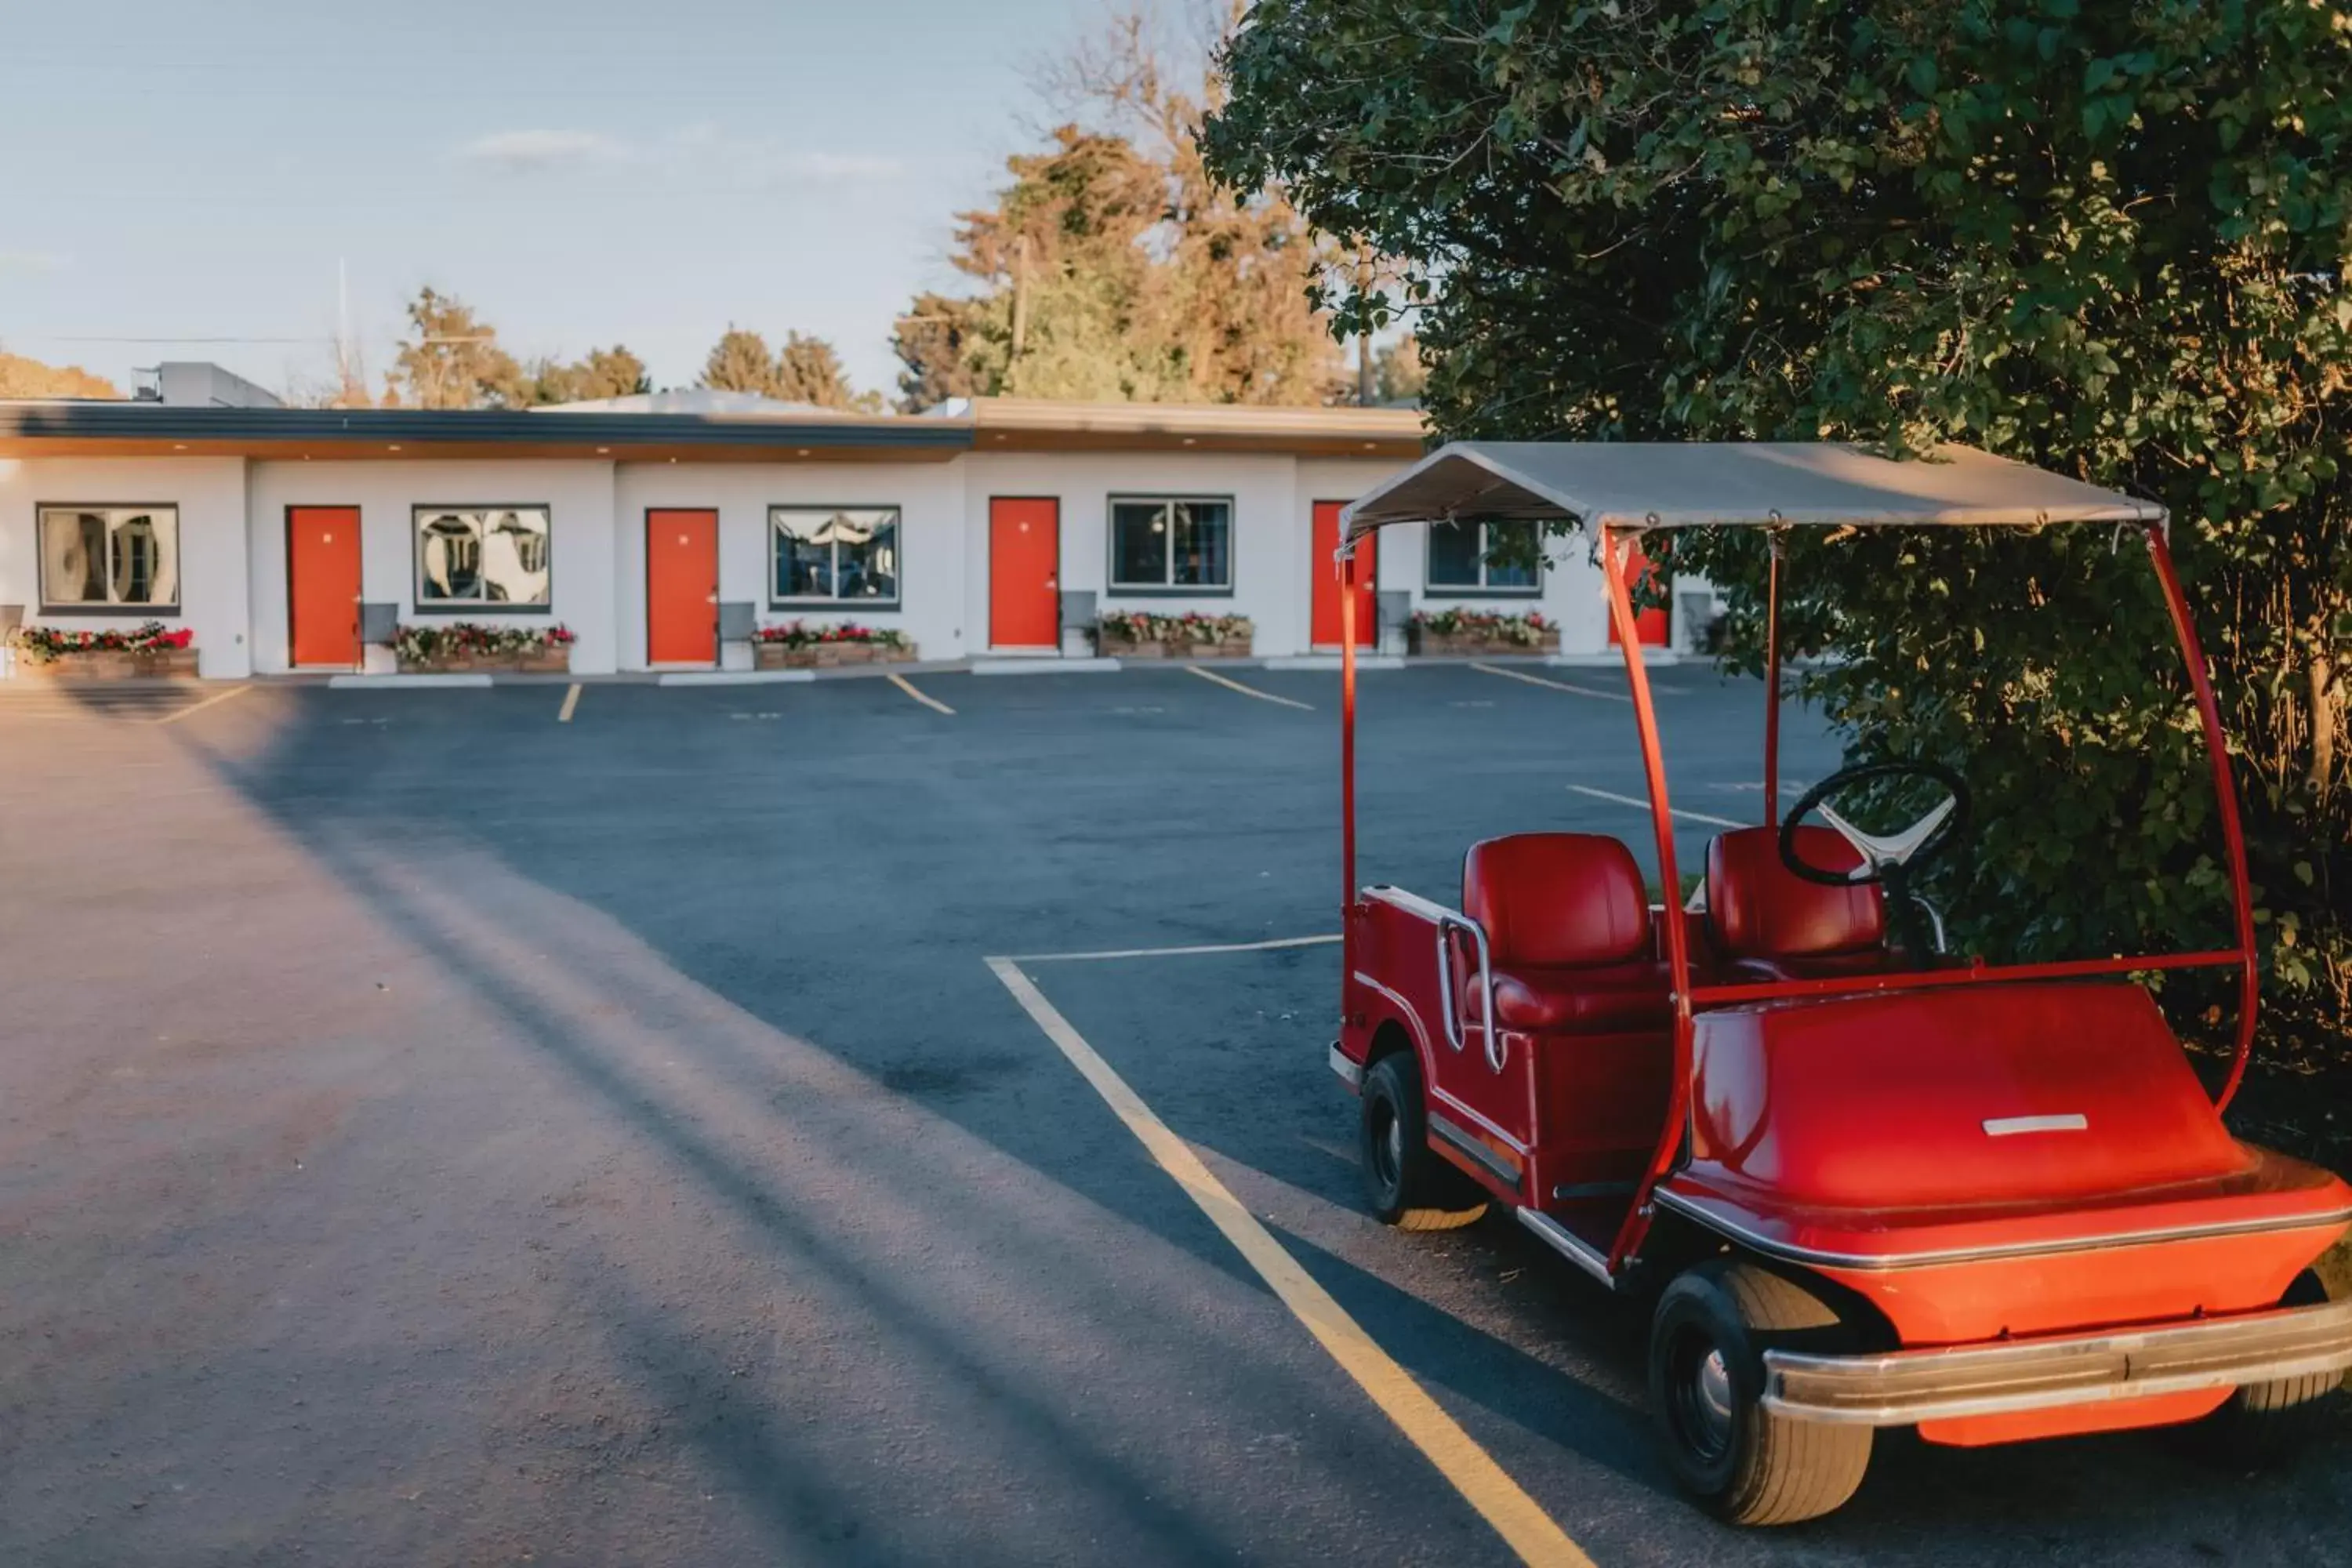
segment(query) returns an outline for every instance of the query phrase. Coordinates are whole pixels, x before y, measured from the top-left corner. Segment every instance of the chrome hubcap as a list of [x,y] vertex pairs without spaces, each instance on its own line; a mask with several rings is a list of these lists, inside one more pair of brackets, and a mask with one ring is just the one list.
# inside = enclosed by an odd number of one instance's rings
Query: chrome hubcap
[[1404,1154],[1404,1144],[1401,1119],[1391,1117],[1389,1121],[1385,1141],[1390,1172],[1392,1175],[1401,1172]]
[[1732,1423],[1732,1398],[1728,1372],[1721,1350],[1710,1350],[1696,1370],[1696,1411],[1707,1429],[1709,1436],[1719,1442],[1727,1439]]

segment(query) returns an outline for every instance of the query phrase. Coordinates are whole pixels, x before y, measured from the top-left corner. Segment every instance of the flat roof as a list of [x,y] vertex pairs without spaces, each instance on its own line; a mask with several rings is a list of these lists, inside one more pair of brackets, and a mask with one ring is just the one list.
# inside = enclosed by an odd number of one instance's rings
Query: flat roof
[[564,408],[448,410],[184,406],[142,401],[62,400],[0,402],[0,457],[233,456],[264,458],[608,458],[622,461],[946,460],[972,450],[1201,450],[1406,459],[1424,450],[1424,420],[1417,410],[1346,407],[1282,408],[1232,405],[1092,404],[977,397],[952,413],[912,416],[820,412],[765,413],[652,412]]
[[2070,521],[2145,522],[2163,520],[2162,506],[1966,447],[1947,443],[1921,459],[1895,460],[1848,443],[1456,442],[1447,445],[1385,481],[1345,509],[1346,533],[1352,539],[1395,522],[1454,519],[1578,520],[1589,528],[1664,529],[1696,526],[2029,526]]

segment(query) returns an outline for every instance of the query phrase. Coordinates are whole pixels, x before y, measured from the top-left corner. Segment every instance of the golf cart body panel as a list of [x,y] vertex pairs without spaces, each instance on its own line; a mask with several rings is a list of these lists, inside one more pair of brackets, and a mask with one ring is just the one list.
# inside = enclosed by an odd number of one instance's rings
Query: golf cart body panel
[[[1489,1196],[1582,1270],[1614,1288],[1657,1266],[1682,1269],[1661,1300],[1651,1371],[1669,1433],[1712,1427],[1669,1455],[1685,1483],[1745,1522],[1788,1519],[1713,1476],[1740,1421],[1915,1426],[1930,1441],[1970,1445],[2194,1420],[2253,1390],[2263,1410],[2311,1398],[2352,1361],[2352,1304],[2327,1304],[2308,1269],[2352,1225],[2352,1188],[2330,1173],[2235,1141],[2220,1117],[2244,1074],[2258,999],[2251,889],[2220,714],[2155,505],[1959,447],[1906,463],[1836,444],[1461,443],[1438,450],[1346,510],[1338,570],[1351,580],[1355,542],[1393,521],[1510,519],[1577,522],[1593,531],[1633,705],[1658,888],[1682,888],[1657,724],[1628,588],[1632,535],[1664,528],[2109,525],[2139,532],[2164,595],[2206,742],[2233,904],[2235,945],[2218,951],[1998,966],[1946,957],[1910,890],[1909,869],[1959,840],[1969,811],[1964,780],[1929,761],[1840,768],[1780,817],[1778,548],[1768,594],[1762,824],[1715,837],[1692,906],[1652,904],[1628,847],[1602,834],[1519,833],[1469,847],[1457,905],[1356,879],[1354,628],[1342,637],[1342,999],[1332,1067],[1363,1098],[1368,1182],[1381,1217],[1437,1229],[1409,1191]],[[2209,1094],[2141,979],[2147,971],[2226,966],[2240,982],[2235,1049],[2218,1091]],[[1837,816],[1829,796],[1864,777],[1904,773],[1944,784],[1947,799],[1903,832],[1874,836]],[[1811,1314],[1843,1348],[1829,1352],[1779,1327]],[[1740,1465],[1791,1464],[1786,1442],[1738,1448]],[[1396,1131],[1419,1120],[1418,1152],[1405,1161]],[[1810,1450],[1861,1473],[1853,1448]],[[1417,1071],[1402,1077],[1382,1064],[1407,1050]]]

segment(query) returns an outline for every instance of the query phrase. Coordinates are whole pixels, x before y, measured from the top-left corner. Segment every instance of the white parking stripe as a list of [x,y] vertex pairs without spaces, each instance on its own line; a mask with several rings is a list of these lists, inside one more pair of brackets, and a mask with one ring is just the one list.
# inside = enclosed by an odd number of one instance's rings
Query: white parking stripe
[[1313,711],[1312,704],[1267,692],[1207,669],[1198,665],[1186,665],[1186,668],[1193,674],[1234,691],[1268,702],[1305,710]]
[[[1565,786],[1572,792],[1639,809],[1647,813],[1651,803],[1645,799],[1578,784]],[[1671,816],[1727,828],[1740,828],[1759,825],[1737,821],[1704,813],[1669,806]]]
[[1298,1263],[1049,1002],[1012,960],[992,956],[987,963],[1020,1005],[1101,1097],[1164,1171],[1240,1253],[1289,1311],[1526,1563],[1592,1568],[1591,1561],[1499,1464],[1414,1381]]
[[1474,670],[1549,689],[1615,701],[1629,703],[1633,700],[1629,695],[1537,676],[1521,671],[1474,661],[1469,667]]
[[154,719],[151,722],[157,725],[173,723],[192,714],[242,695],[252,689],[247,686],[238,685]]
[[1320,934],[1244,942],[1015,955],[1009,962],[1028,963],[1104,960],[1244,952],[1338,943],[1343,939],[1338,934]]
[[895,672],[887,674],[888,680],[915,700],[944,715],[954,716],[956,710],[921,691],[904,677]]

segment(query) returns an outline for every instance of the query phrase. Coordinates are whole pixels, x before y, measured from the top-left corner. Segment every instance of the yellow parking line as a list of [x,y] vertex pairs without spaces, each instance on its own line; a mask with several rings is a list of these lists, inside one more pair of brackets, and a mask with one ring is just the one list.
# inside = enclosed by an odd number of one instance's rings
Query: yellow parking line
[[887,679],[910,697],[919,702],[942,714],[954,716],[956,710],[921,691],[905,678],[894,671],[887,675]]
[[571,684],[559,710],[558,721],[567,723],[572,721],[583,690],[582,683],[575,682]]
[[1192,674],[1237,692],[1265,701],[1300,710],[1314,710],[1311,704],[1261,690],[1195,665],[1186,665],[1186,668]]
[[240,696],[252,688],[240,684],[198,701],[152,720],[152,723],[159,725],[175,722],[195,712]]
[[1012,960],[992,956],[986,962],[1021,1006],[1110,1107],[1161,1167],[1227,1238],[1305,1328],[1526,1563],[1592,1568],[1591,1561],[1492,1458],[1314,1279],[1072,1026]]

